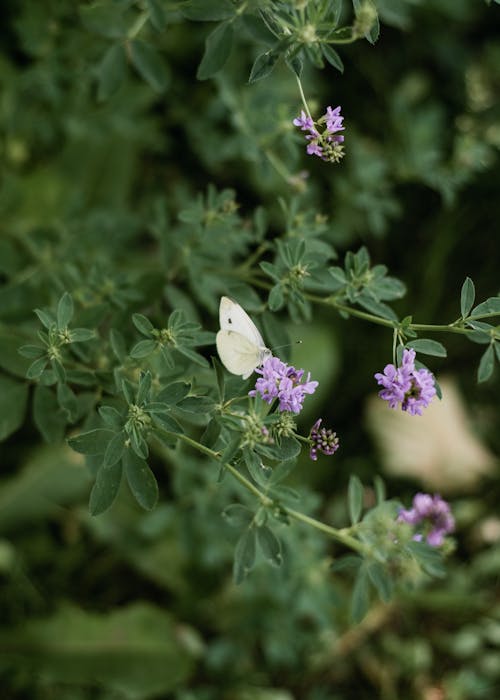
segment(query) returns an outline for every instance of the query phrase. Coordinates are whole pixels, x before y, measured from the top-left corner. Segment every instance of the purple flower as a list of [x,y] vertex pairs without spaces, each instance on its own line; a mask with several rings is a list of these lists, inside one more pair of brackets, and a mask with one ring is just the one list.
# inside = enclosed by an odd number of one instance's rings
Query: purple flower
[[339,106],[333,109],[329,105],[325,114],[323,117],[325,121],[327,130],[332,134],[345,129],[342,125],[344,117],[340,115],[341,106]]
[[388,402],[390,407],[394,409],[400,404],[403,411],[407,411],[411,415],[421,415],[422,409],[427,407],[436,393],[433,374],[426,369],[417,370],[414,364],[416,352],[412,349],[404,349],[401,367],[396,367],[392,364],[386,365],[383,373],[375,373],[375,379],[383,388],[379,393],[380,397]]
[[[413,499],[413,506],[410,510],[401,509],[398,516],[398,521],[407,523],[414,526],[420,526],[423,522],[423,528],[427,543],[432,546],[440,546],[443,542],[446,535],[454,531],[455,527],[455,522],[448,503],[437,494],[432,495],[421,493],[417,493]],[[414,535],[413,539],[419,541],[423,539],[423,533],[418,533]]]
[[263,375],[256,380],[255,389],[249,392],[249,396],[256,396],[258,392],[263,400],[270,404],[278,397],[280,411],[288,411],[296,414],[300,413],[305,395],[314,393],[318,385],[318,381],[311,381],[309,372],[306,381],[302,382],[304,375],[304,370],[297,370],[275,357],[270,357],[264,361],[262,368],[255,369],[257,373]]
[[316,122],[302,110],[300,116],[293,120],[294,125],[300,127],[302,131],[308,132],[304,137],[309,141],[306,150],[309,155],[316,155],[325,161],[334,162],[340,161],[344,154],[343,147],[344,136],[336,133],[345,129],[342,124],[344,117],[340,115],[341,106],[334,108],[328,106],[325,114]]
[[318,457],[318,450],[326,455],[333,455],[337,450],[339,446],[339,440],[337,437],[335,432],[320,426],[323,419],[319,418],[312,427],[309,436],[311,441],[310,458],[314,461],[316,461]]
[[310,131],[314,132],[315,130],[313,121],[302,109],[300,117],[294,119],[293,122],[294,125],[300,127],[302,131]]
[[309,155],[316,155],[321,157],[323,155],[323,151],[322,149],[318,144],[317,140],[312,140],[307,146],[306,150]]

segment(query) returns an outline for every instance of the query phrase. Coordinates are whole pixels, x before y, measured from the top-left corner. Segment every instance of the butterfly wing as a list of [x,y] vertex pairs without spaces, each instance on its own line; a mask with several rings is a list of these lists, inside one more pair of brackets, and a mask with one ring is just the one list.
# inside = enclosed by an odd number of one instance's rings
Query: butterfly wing
[[241,375],[243,379],[248,378],[253,371],[261,364],[265,356],[266,349],[257,345],[241,333],[230,330],[220,330],[216,336],[216,345],[219,356],[223,364],[229,372],[237,375]]
[[227,297],[223,296],[220,301],[219,316],[221,331],[233,331],[243,336],[254,345],[264,350],[265,346],[262,336],[256,326],[248,315],[239,304]]

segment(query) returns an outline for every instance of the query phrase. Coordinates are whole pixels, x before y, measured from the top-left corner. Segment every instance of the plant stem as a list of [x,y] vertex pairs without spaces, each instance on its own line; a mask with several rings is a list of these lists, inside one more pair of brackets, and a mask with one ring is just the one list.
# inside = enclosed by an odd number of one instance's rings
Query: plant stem
[[[368,549],[365,545],[349,534],[346,529],[340,529],[334,528],[321,521],[311,517],[301,512],[282,505],[280,505],[280,510],[290,518],[297,521],[304,523],[326,534],[333,539],[360,553],[367,553]],[[229,463],[224,463],[224,468],[232,474],[239,482],[243,486],[251,493],[256,496],[264,507],[272,507],[275,501],[260,490],[235,467]],[[176,437],[181,441],[217,461],[221,462],[221,457],[220,453],[213,450],[184,434],[173,433],[162,429],[161,431]]]
[[299,90],[301,97],[307,116],[313,121],[309,109],[308,105],[306,101],[300,78],[296,75],[296,79],[298,84]]

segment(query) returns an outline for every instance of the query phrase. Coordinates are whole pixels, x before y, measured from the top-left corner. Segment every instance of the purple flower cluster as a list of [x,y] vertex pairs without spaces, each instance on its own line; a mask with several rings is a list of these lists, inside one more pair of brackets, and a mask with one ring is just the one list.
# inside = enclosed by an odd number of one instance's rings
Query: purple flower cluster
[[[293,120],[293,124],[298,127],[303,131],[308,132],[305,138],[309,142],[306,149],[308,154],[317,156],[326,161],[333,162],[339,162],[345,153],[342,144],[344,141],[344,136],[337,133],[346,129],[342,125],[344,117],[340,115],[341,106],[332,109],[329,105],[325,114],[315,123],[312,118],[302,110],[300,116]],[[324,130],[319,131],[318,127]]]
[[[426,538],[427,543],[432,546],[440,546],[443,542],[445,536],[453,531],[455,527],[455,522],[448,503],[437,494],[432,495],[421,493],[417,493],[413,499],[413,506],[410,510],[401,509],[398,516],[398,521],[407,523],[416,526],[424,523]],[[423,534],[417,534],[412,538],[420,542],[423,538]]]
[[318,457],[318,450],[326,455],[333,455],[337,450],[339,446],[339,440],[337,437],[335,432],[320,426],[323,419],[319,418],[312,427],[309,436],[311,441],[310,458],[314,461],[316,461]]
[[402,411],[406,411],[412,415],[422,415],[422,409],[427,407],[436,393],[433,374],[425,369],[416,370],[414,362],[416,353],[413,349],[404,349],[401,367],[396,367],[392,364],[388,364],[384,369],[384,373],[375,373],[375,379],[383,388],[379,393],[380,397],[388,402],[390,407],[395,409],[400,402]]
[[303,384],[304,369],[297,370],[283,362],[278,358],[272,356],[265,360],[261,368],[256,369],[257,373],[263,375],[257,379],[254,390],[249,392],[249,396],[256,396],[258,392],[263,400],[270,404],[276,397],[279,401],[279,410],[292,412],[296,414],[300,413],[305,394],[313,394],[318,385],[318,381],[310,381],[310,372]]

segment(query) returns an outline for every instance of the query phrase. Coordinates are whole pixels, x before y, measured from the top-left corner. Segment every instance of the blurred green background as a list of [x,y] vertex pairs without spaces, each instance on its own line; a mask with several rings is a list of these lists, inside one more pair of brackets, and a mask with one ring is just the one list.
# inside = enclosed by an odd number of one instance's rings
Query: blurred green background
[[[78,301],[112,306],[115,323],[131,334],[130,314],[155,305],[165,313],[179,305],[212,332],[217,326],[213,301],[200,299],[190,275],[168,255],[181,212],[211,183],[219,190],[234,189],[242,229],[259,205],[266,208],[270,231],[276,236],[286,224],[279,198],[295,198],[304,217],[327,216],[327,239],[341,256],[366,244],[375,263],[383,263],[408,286],[408,295],[396,305],[401,317],[412,312],[416,322],[446,323],[458,317],[460,287],[467,274],[474,280],[479,300],[499,293],[500,147],[500,6],[475,0],[386,0],[378,3],[383,28],[376,46],[361,41],[340,51],[346,71],[306,69],[302,83],[316,115],[340,103],[345,116],[346,158],[336,167],[308,158],[290,122],[301,107],[295,79],[283,64],[261,83],[246,84],[252,61],[261,50],[249,23],[238,32],[228,64],[213,80],[197,81],[196,72],[212,23],[188,21],[173,2],[156,2],[165,10],[166,30],[145,25],[140,36],[155,47],[161,62],[152,84],[130,64],[120,88],[106,100],[102,60],[117,38],[105,12],[137,13],[136,2],[105,2],[98,22],[91,3],[62,0],[3,0],[0,67],[0,435],[2,442],[0,497],[0,688],[5,699],[327,700],[355,699],[494,700],[500,696],[500,565],[498,371],[487,384],[475,384],[481,347],[455,336],[445,337],[449,357],[431,365],[453,398],[425,429],[396,423],[370,401],[376,389],[373,374],[391,360],[392,337],[386,330],[316,309],[313,322],[290,327],[291,336],[302,339],[292,360],[320,380],[320,390],[307,401],[302,430],[321,414],[342,438],[335,460],[303,461],[293,479],[304,491],[304,509],[322,505],[319,515],[339,527],[346,523],[345,488],[351,472],[370,484],[375,474],[384,474],[389,494],[408,504],[415,490],[439,490],[450,499],[458,522],[457,549],[448,562],[448,578],[384,606],[377,602],[359,627],[348,627],[349,581],[331,574],[332,543],[297,526],[288,529],[287,544],[293,554],[285,570],[260,566],[237,588],[230,577],[235,534],[219,514],[238,490],[233,483],[217,484],[213,466],[182,450],[167,464],[158,455],[153,465],[160,485],[160,504],[148,515],[139,510],[124,490],[110,512],[92,519],[86,508],[92,479],[79,456],[64,445],[64,424],[45,420],[24,377],[29,362],[16,353],[34,334],[33,308],[51,304],[68,288]],[[308,169],[307,190],[295,194],[265,158],[271,148],[293,173]]]

